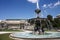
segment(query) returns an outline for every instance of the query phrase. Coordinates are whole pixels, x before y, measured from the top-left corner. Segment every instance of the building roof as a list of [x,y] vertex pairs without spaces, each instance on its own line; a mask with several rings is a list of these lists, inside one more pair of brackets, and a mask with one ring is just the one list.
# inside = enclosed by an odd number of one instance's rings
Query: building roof
[[17,21],[24,20],[28,20],[26,19],[6,19],[6,21]]

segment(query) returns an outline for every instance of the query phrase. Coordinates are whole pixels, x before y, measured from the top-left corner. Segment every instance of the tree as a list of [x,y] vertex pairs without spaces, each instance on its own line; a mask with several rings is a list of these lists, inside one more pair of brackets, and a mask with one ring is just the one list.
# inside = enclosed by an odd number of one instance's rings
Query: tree
[[51,21],[52,21],[53,18],[52,15],[47,15],[47,19]]
[[29,23],[32,25],[34,24],[34,19],[29,19],[28,22]]
[[41,20],[41,24],[43,28],[44,27],[45,29],[46,25],[46,22],[43,20]]
[[54,21],[55,22],[54,25],[58,28],[60,28],[60,22],[59,18],[55,18]]
[[53,29],[53,23],[54,23],[52,15],[47,15],[47,22],[49,26],[49,29]]

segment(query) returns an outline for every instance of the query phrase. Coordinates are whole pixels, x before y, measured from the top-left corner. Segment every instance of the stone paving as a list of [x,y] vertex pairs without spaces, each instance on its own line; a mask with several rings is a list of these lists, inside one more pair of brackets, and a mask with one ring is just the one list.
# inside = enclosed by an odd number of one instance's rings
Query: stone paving
[[0,34],[11,33],[13,32],[4,32],[0,31]]
[[60,40],[60,39],[13,39],[16,40]]

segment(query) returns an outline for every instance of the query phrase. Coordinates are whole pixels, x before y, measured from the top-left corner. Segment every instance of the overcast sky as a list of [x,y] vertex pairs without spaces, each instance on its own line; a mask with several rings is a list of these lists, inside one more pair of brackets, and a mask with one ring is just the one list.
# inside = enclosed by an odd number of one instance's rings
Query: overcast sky
[[[36,16],[35,12],[34,11],[36,8],[36,3],[38,0],[0,0],[0,20],[9,19],[22,19],[35,18]],[[41,18],[45,17],[45,19],[48,14],[49,14],[53,16],[54,17],[56,17],[59,13],[60,15],[60,0],[39,0],[39,8],[41,9],[40,17],[43,17]]]

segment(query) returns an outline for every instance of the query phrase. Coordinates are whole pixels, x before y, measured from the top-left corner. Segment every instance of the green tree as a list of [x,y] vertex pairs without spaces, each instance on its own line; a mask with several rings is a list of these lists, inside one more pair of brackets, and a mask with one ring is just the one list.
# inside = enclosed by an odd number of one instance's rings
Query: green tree
[[59,18],[55,18],[54,20],[55,24],[54,22],[55,25],[53,26],[57,26],[55,27],[60,28],[60,19]]
[[53,20],[53,19],[52,15],[47,15],[47,19],[51,21]]
[[32,26],[34,23],[34,19],[29,19],[28,21]]

